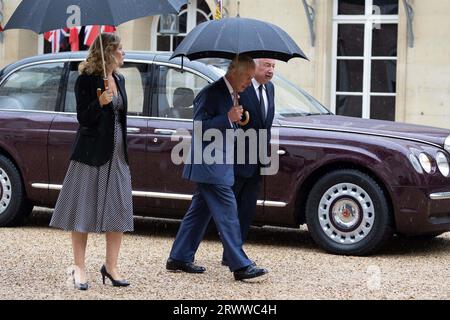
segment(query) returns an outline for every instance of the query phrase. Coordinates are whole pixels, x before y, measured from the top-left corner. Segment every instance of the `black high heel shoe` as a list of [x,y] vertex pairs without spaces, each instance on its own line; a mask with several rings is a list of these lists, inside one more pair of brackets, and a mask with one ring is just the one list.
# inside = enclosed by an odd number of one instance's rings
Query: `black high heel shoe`
[[105,265],[103,265],[100,270],[102,277],[103,283],[105,286],[105,279],[106,277],[110,279],[112,283],[113,286],[120,287],[125,287],[130,285],[130,283],[126,280],[115,280],[107,271]]
[[75,270],[72,271],[72,276],[73,280],[74,288],[80,290],[84,291],[88,290],[89,287],[88,282],[82,283],[76,281],[75,278]]

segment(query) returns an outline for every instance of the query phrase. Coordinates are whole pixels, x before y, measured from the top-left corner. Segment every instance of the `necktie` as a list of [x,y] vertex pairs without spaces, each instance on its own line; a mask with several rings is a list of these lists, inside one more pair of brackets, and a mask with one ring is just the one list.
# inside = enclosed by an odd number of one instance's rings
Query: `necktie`
[[[232,96],[233,106],[238,105],[239,105],[239,100],[238,102],[237,94],[234,92],[231,93]],[[237,129],[239,128],[237,124],[233,122],[231,124],[233,128],[233,129]]]
[[258,89],[259,91],[260,108],[261,110],[263,121],[267,120],[266,119],[266,111],[264,99],[263,94],[263,85],[260,85]]

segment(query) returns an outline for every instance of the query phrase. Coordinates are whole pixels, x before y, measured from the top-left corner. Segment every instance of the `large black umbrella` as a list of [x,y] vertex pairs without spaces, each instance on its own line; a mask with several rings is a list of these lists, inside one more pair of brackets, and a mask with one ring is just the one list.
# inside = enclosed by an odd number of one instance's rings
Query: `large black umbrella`
[[245,54],[255,58],[271,58],[287,62],[289,59],[297,57],[307,59],[304,53],[287,33],[277,26],[263,21],[247,18],[235,17],[209,21],[200,24],[193,29],[178,46],[174,52],[171,58],[184,56],[192,60],[204,58],[220,58],[233,59],[236,55]]
[[67,22],[73,23],[71,16],[76,13],[79,8],[80,14],[80,23],[70,26],[101,25],[108,25],[117,26],[128,21],[148,16],[171,13],[178,13],[182,5],[186,4],[188,0],[22,0],[10,19],[4,29],[28,29],[37,33],[41,33],[66,27],[70,27]]
[[[22,0],[22,1],[9,20],[4,29],[28,29],[40,33],[67,27],[83,26],[88,25],[108,25],[117,26],[125,22],[143,17],[162,14],[173,13],[178,13],[182,5],[186,4],[188,0]],[[103,62],[104,75],[106,79],[105,63]],[[101,45],[103,59],[103,45]],[[108,87],[107,82],[105,82],[105,87]],[[79,19],[76,18],[79,12]]]

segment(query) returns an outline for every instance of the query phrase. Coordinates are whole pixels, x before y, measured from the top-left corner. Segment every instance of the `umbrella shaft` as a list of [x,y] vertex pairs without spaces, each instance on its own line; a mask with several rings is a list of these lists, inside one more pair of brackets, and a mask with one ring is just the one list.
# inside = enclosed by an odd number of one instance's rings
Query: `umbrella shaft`
[[[100,27],[100,31],[99,35],[100,45],[102,60],[104,76],[104,79],[107,79],[106,68],[104,54],[102,39],[101,26]],[[108,89],[106,88],[105,88],[106,90]]]

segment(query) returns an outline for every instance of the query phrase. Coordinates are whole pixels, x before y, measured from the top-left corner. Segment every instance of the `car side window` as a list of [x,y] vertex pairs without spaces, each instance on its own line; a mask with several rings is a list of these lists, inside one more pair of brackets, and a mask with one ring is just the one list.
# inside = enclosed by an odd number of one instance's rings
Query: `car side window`
[[182,70],[166,66],[160,66],[159,71],[157,91],[156,91],[158,103],[158,117],[180,119],[188,119],[192,120],[193,114],[193,102],[194,98],[208,83],[208,81],[197,75],[187,71],[180,72]]
[[[128,115],[141,116],[144,114],[144,99],[148,84],[147,73],[147,64],[137,63],[125,63],[123,67],[118,71],[124,76],[128,101]],[[78,68],[79,63],[72,63],[68,81],[65,103],[65,112],[69,112],[76,113],[76,101],[74,89],[76,81],[79,75]]]
[[48,63],[35,65],[23,68],[10,75],[3,83],[0,88],[0,109],[28,110],[45,111],[55,111],[57,102],[58,94],[64,69],[64,63]]

